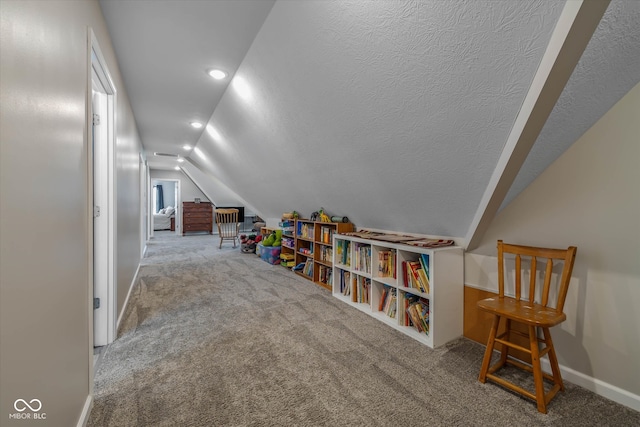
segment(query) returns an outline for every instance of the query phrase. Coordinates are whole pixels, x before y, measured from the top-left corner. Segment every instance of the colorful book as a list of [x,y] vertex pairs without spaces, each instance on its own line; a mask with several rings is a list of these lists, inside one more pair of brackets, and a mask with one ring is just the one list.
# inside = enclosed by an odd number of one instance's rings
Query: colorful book
[[421,254],[420,256],[420,260],[422,268],[425,272],[425,274],[427,278],[427,282],[428,282],[429,274],[429,255],[427,254]]

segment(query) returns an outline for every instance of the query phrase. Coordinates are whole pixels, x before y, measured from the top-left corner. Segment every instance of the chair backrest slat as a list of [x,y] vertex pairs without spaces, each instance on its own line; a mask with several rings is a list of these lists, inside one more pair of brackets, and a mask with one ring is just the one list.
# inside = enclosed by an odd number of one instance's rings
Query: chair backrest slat
[[566,297],[569,284],[571,277],[577,249],[573,246],[566,249],[561,249],[541,248],[509,244],[504,244],[500,239],[498,242],[498,274],[499,296],[504,297],[505,266],[504,255],[507,254],[515,255],[515,299],[519,301],[522,297],[521,285],[522,265],[522,256],[531,257],[530,264],[529,301],[535,302],[537,271],[537,258],[547,258],[540,305],[548,306],[550,297],[554,263],[554,259],[563,263],[563,270],[559,281],[557,293],[556,311],[562,312]]
[[515,295],[517,300],[521,300],[521,278],[522,274],[521,265],[521,258],[519,254],[517,254],[515,260]]
[[547,261],[545,273],[544,283],[541,304],[547,307],[548,301],[552,275],[553,265],[553,261],[551,257]]
[[533,256],[531,260],[530,274],[529,295],[529,301],[534,301],[535,299],[536,278],[537,264],[537,257]]
[[239,226],[238,219],[238,209],[216,209],[216,221],[220,237],[233,237],[237,235]]
[[565,282],[567,284],[561,288],[558,293],[557,311],[562,311],[565,301],[568,289],[568,287],[571,277],[577,249],[574,247],[570,247],[567,252],[564,260],[565,268],[563,269],[561,281],[564,285]]
[[501,298],[505,296],[504,289],[504,265],[503,250],[503,246],[502,241],[498,241],[498,271],[499,297]]

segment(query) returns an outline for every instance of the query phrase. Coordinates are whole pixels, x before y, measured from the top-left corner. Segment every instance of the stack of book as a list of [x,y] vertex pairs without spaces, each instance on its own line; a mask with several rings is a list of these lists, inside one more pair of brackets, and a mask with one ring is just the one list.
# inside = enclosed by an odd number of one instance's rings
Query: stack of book
[[333,229],[332,227],[324,226],[322,226],[320,230],[321,234],[320,239],[322,243],[330,244],[332,243]]
[[382,250],[378,252],[378,277],[396,277],[396,250]]
[[302,271],[306,276],[313,277],[313,260],[311,259],[307,259],[305,263],[304,267]]
[[323,265],[319,266],[319,278],[318,276],[319,281],[328,285],[332,285],[332,267],[322,266]]
[[345,296],[349,296],[351,288],[350,283],[350,272],[344,270],[340,270],[340,289],[341,293]]
[[405,295],[406,314],[405,326],[412,326],[419,332],[429,335],[429,301],[428,299],[409,294]]
[[425,254],[421,254],[419,260],[413,261],[407,261],[402,263],[403,276],[404,286],[408,288],[413,288],[423,293],[429,294],[430,290],[429,277],[429,255]]
[[357,280],[357,300],[354,302],[365,303],[369,304],[369,299],[371,284],[371,279],[362,277],[359,276]]
[[297,226],[298,224],[297,236],[306,239],[313,239],[313,237],[314,225],[300,222],[298,222]]
[[396,318],[397,306],[397,290],[389,286],[385,285],[383,289],[379,304],[379,311],[383,312],[388,316],[392,318]]
[[356,253],[355,266],[356,270],[368,273],[372,272],[371,271],[371,245],[363,245],[356,243]]
[[351,258],[350,249],[351,242],[344,240],[336,240],[336,258],[338,262],[343,265],[350,266],[350,262]]
[[333,252],[333,248],[329,246],[321,246],[320,249],[320,260],[326,262],[331,262],[332,260]]

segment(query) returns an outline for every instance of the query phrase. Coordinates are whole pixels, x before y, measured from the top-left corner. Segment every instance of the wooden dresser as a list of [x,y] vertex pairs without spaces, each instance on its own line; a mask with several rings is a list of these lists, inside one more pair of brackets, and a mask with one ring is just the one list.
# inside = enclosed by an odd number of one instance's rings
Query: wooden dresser
[[198,203],[192,202],[183,202],[182,223],[182,232],[183,236],[187,232],[194,232],[205,231],[212,235],[213,227],[213,208],[211,202],[202,202]]

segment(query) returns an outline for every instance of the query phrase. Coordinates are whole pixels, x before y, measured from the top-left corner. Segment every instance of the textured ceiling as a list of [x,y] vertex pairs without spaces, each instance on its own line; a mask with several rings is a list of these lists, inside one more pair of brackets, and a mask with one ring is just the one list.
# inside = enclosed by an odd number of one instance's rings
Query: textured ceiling
[[[367,2],[359,1],[338,1],[276,2],[235,77],[247,86],[251,94],[243,99],[234,81],[221,100],[209,124],[218,133],[204,132],[198,144],[207,159],[195,159],[268,217],[279,216],[282,211],[296,209],[307,215],[322,206],[333,213],[349,216],[358,226],[456,236],[465,235],[564,4],[555,2]],[[238,163],[253,157],[259,166],[254,170],[238,170]]]
[[[492,1],[343,0],[269,1],[101,1],[146,151],[179,152],[183,142],[198,142],[189,160],[200,169],[201,186],[224,186],[224,196],[254,207],[261,216],[272,219],[293,208],[307,215],[323,205],[330,213],[349,216],[358,226],[450,236],[466,235],[565,2],[559,1],[498,2]],[[640,1],[613,0],[506,199],[511,200],[640,80]],[[212,82],[203,71],[226,61],[234,78],[229,85]],[[210,122],[202,132],[190,130],[185,124],[194,117]]]
[[614,1],[610,4],[574,72],[512,186],[503,203],[503,208],[525,188],[575,141],[583,134],[619,100],[640,81],[640,1],[632,0]]
[[[156,0],[99,0],[105,17],[136,120],[139,132],[147,153],[150,166],[160,168],[176,166],[176,158],[153,157],[153,152],[159,152],[184,155],[182,144],[195,145],[202,131],[194,129],[188,124],[194,120],[205,122],[209,119],[275,0],[160,1]],[[226,80],[215,81],[205,73],[212,68],[221,68],[230,74]]]

